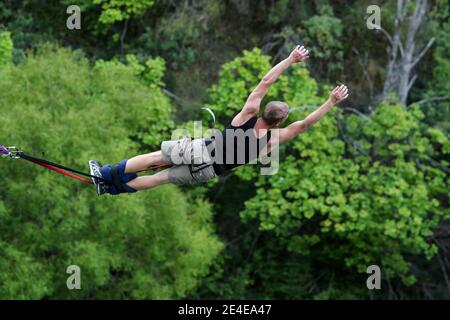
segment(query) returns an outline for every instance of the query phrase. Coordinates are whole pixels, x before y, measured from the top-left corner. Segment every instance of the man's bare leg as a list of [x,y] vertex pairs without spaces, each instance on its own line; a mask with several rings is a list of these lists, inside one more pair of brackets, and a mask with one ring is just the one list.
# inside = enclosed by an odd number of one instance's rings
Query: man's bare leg
[[138,177],[128,182],[127,185],[132,188],[139,191],[148,189],[165,184],[169,183],[168,171],[170,171],[167,169],[152,175]]
[[125,172],[126,173],[135,173],[150,167],[150,166],[157,165],[166,164],[163,159],[161,151],[155,151],[157,152],[152,152],[147,154],[141,155],[136,156],[128,160],[126,165]]

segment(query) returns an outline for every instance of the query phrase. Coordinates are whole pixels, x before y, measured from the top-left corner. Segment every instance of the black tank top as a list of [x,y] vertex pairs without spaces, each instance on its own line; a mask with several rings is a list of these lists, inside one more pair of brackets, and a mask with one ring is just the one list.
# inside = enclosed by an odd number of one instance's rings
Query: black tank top
[[[235,127],[230,122],[221,133],[222,142],[221,155],[217,149],[221,147],[219,144],[215,144],[216,151],[211,155],[218,155],[218,157],[213,165],[213,167],[217,175],[221,175],[226,171],[231,170],[237,167],[250,162],[258,158],[260,152],[267,144],[271,138],[271,132],[268,130],[267,134],[260,138],[255,137],[253,130],[258,118],[256,116],[251,118],[246,122],[240,126]],[[244,133],[243,137],[239,138],[235,136]],[[234,155],[234,159],[229,160],[232,155]],[[228,154],[228,160],[227,162],[227,156]]]

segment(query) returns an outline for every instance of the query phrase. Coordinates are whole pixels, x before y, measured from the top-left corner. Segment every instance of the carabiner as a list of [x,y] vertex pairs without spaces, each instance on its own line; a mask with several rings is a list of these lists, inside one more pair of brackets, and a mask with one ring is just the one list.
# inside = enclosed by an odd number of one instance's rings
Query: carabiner
[[19,148],[13,146],[9,147],[0,146],[0,155],[3,157],[8,157],[11,159],[19,159],[22,152]]
[[0,154],[2,157],[6,157],[10,155],[10,154],[9,150],[5,147],[0,145]]

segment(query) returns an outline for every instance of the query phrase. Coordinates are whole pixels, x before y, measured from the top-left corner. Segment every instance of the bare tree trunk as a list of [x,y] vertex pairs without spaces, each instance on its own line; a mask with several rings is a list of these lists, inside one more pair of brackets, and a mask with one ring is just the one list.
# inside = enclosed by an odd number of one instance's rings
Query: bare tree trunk
[[120,54],[122,58],[124,57],[125,43],[125,37],[128,29],[129,19],[129,18],[125,20],[124,24],[120,38]]
[[[416,35],[418,30],[423,23],[428,9],[427,0],[416,0],[413,14],[407,15],[411,0],[397,0],[397,12],[395,20],[393,37],[385,29],[381,28],[381,32],[388,38],[390,45],[388,49],[389,59],[386,70],[386,76],[383,89],[379,101],[384,100],[390,93],[394,93],[398,96],[401,103],[406,106],[407,99],[409,92],[418,76],[412,75],[413,69],[431,47],[436,38],[431,38],[427,45],[419,52],[416,52]],[[402,30],[407,29],[406,40],[402,41]]]

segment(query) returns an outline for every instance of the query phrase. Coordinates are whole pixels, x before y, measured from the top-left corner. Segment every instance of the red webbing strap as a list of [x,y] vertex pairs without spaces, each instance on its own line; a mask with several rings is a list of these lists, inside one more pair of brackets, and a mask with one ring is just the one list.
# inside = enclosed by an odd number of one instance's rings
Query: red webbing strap
[[83,178],[74,174],[68,172],[64,170],[60,169],[48,164],[41,163],[37,161],[30,161],[36,164],[41,166],[59,173],[74,179],[90,184],[93,184],[93,182],[89,180]]
[[155,165],[145,169],[137,171],[137,173],[151,170],[162,168],[166,168],[170,166],[171,165],[164,164],[162,165]]

